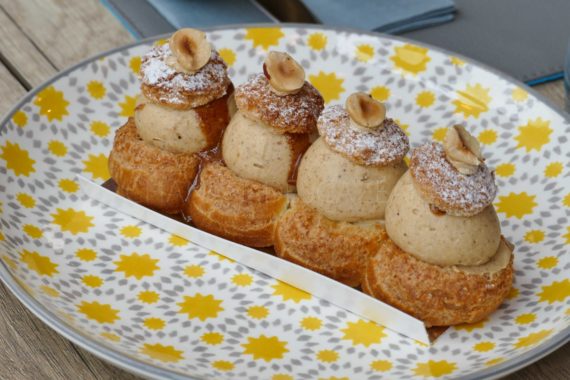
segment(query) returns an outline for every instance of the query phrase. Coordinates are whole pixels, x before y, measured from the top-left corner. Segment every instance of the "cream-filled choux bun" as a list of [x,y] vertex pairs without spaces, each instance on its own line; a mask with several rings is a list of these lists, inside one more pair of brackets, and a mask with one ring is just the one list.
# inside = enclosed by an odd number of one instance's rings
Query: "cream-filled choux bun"
[[182,29],[173,34],[168,44],[153,47],[151,51],[143,57],[141,65],[141,94],[138,99],[134,115],[135,121],[140,137],[147,143],[174,153],[195,153],[215,147],[219,142],[224,129],[229,121],[230,96],[234,90],[227,73],[227,66],[221,57],[207,40],[203,32],[192,29]]
[[291,192],[295,190],[295,177],[298,160],[311,143],[311,136],[315,136],[317,120],[324,107],[324,100],[317,90],[305,80],[304,69],[286,53],[270,52],[266,58],[263,68],[264,72],[253,77],[247,82],[237,87],[235,93],[237,112],[232,119],[224,135],[222,143],[222,155],[227,166],[240,177],[260,182],[283,192]]
[[223,237],[252,246],[261,247],[273,245],[275,222],[287,207],[289,197],[284,194],[294,191],[298,162],[316,133],[317,120],[324,107],[324,100],[317,90],[305,80],[304,69],[287,53],[270,52],[265,60],[262,73],[255,76],[245,83],[237,87],[234,94],[237,110],[224,133],[221,150],[224,166],[220,164],[209,164],[199,178],[198,186],[192,191],[185,210],[198,227]]
[[404,132],[392,119],[386,118],[386,110],[383,104],[362,93],[355,93],[348,98],[345,107],[333,106],[324,110],[318,121],[318,129],[320,136],[306,152],[299,167],[297,182],[298,198],[277,224],[275,248],[278,255],[351,286],[360,285],[367,258],[378,250],[381,226],[390,192],[406,169],[403,159],[409,148],[408,138]]
[[[140,74],[141,80],[141,90],[133,116],[117,133],[109,161],[110,174],[117,184],[118,191],[126,197],[162,212],[171,214],[181,212],[189,190],[197,174],[200,160],[198,155],[219,145],[223,131],[229,122],[232,105],[233,86],[227,74],[227,66],[207,40],[203,32],[193,29],[182,29],[174,33],[167,44],[154,46],[142,59]],[[124,148],[129,146],[138,147],[131,154]]]
[[[357,93],[350,96],[345,107],[339,105],[326,108],[318,122],[319,139],[307,150],[299,167],[297,183],[299,198],[331,220],[351,222],[374,219],[384,219],[385,206],[390,192],[407,168],[403,158],[410,147],[407,136],[394,120],[385,117],[384,105],[372,99],[367,94]],[[362,117],[363,112],[371,112],[372,125]]]
[[428,143],[414,149],[411,158],[409,171],[401,178],[391,194],[387,204],[385,224],[386,233],[380,251],[369,260],[363,287],[365,291],[415,316],[431,326],[440,326],[475,322],[485,317],[500,305],[510,290],[513,275],[512,260],[513,247],[501,235],[500,224],[492,202],[497,192],[493,173],[487,166],[481,153],[478,141],[461,126],[454,126],[448,130],[444,144]]

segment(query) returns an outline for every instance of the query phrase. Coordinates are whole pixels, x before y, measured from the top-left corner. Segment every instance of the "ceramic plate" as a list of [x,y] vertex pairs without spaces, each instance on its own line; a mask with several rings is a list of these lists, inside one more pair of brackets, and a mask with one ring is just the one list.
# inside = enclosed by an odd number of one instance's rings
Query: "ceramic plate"
[[495,168],[500,191],[495,202],[505,235],[516,245],[516,282],[507,300],[497,312],[479,323],[451,328],[429,348],[225,258],[97,203],[83,195],[75,178],[78,173],[101,183],[108,178],[107,159],[115,130],[132,114],[139,83],[136,75],[143,55],[155,41],[147,40],[94,57],[58,75],[25,97],[2,122],[0,141],[1,278],[29,309],[67,338],[112,363],[148,377],[239,379],[361,379],[429,377],[491,378],[505,375],[540,358],[568,341],[570,314],[570,210],[569,121],[524,86],[470,60],[433,48],[389,36],[300,25],[213,28],[207,35],[229,65],[232,80],[238,85],[258,70],[268,49],[287,50],[304,65],[308,79],[321,91],[328,105],[340,103],[353,91],[365,91],[388,105],[390,115],[397,119],[410,136],[412,147],[429,140],[443,140],[446,126],[461,122],[480,140],[489,165]]

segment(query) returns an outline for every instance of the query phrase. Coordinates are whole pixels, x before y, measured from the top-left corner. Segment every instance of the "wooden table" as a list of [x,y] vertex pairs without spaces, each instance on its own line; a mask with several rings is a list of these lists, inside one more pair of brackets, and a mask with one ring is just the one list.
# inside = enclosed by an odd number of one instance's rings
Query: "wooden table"
[[[0,0],[0,115],[4,113],[28,91],[61,70],[96,53],[132,42],[133,38],[109,12],[96,0]],[[4,286],[0,284],[0,379],[136,379],[136,377],[106,363],[68,341],[43,324],[14,298]],[[570,343],[556,352],[525,369],[507,377],[512,380],[570,379]],[[558,81],[535,88],[559,106],[563,106],[564,94],[562,82]]]

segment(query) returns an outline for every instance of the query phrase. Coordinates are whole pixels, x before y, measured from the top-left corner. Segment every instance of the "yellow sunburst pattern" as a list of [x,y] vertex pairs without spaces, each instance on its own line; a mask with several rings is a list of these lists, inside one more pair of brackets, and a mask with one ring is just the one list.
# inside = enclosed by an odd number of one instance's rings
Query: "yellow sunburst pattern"
[[90,125],[90,129],[93,134],[99,137],[105,137],[109,135],[111,127],[107,123],[100,121],[93,121]]
[[106,89],[102,82],[93,80],[88,83],[87,83],[86,87],[87,91],[91,97],[97,100],[98,100],[102,99],[105,95],[106,93]]
[[142,60],[140,56],[133,56],[129,61],[129,66],[134,75],[139,75]]
[[310,294],[281,281],[278,281],[273,287],[274,290],[273,295],[282,297],[285,302],[290,300],[296,303],[298,303],[304,300],[309,300],[312,298]]
[[444,360],[438,361],[430,360],[424,363],[418,363],[414,370],[415,375],[423,377],[432,377],[436,378],[451,374],[457,369],[457,365],[455,363]]
[[159,259],[154,259],[148,254],[143,254],[133,253],[129,255],[125,254],[120,255],[119,260],[115,261],[116,268],[115,272],[122,272],[126,278],[133,277],[139,280],[148,276],[152,276],[156,270],[160,269],[158,265]]
[[188,319],[196,318],[202,321],[211,318],[215,318],[225,309],[221,306],[222,300],[217,299],[212,295],[204,295],[197,293],[192,296],[184,296],[184,300],[177,305],[180,307],[179,313],[188,315]]
[[16,197],[16,198],[18,202],[22,207],[30,209],[35,207],[36,205],[36,201],[34,197],[27,193],[18,193]]
[[224,340],[224,335],[220,333],[216,332],[209,332],[203,334],[200,339],[205,343],[209,345],[217,345],[221,344]]
[[84,301],[78,305],[78,311],[89,319],[97,322],[101,324],[112,324],[119,320],[120,318],[118,309],[114,309],[110,304],[103,304],[96,301],[90,302]]
[[500,176],[501,177],[508,177],[512,176],[515,172],[516,168],[515,164],[511,163],[505,163],[497,166],[495,170],[496,175]]
[[363,62],[367,62],[373,59],[375,51],[374,52],[374,47],[368,44],[359,44],[361,45],[357,45],[355,51],[355,55],[357,60]]
[[464,90],[457,91],[457,98],[452,102],[455,107],[455,113],[461,113],[466,119],[470,117],[477,118],[483,113],[488,112],[491,99],[489,93],[491,89],[484,87],[478,83],[472,85],[468,84]]
[[542,291],[538,295],[540,302],[546,302],[550,304],[557,302],[563,302],[570,297],[570,279],[566,279],[561,281],[555,281],[548,285],[542,286]]
[[6,168],[13,171],[16,176],[29,176],[36,171],[33,165],[37,162],[31,158],[29,152],[21,147],[18,143],[11,143],[10,141],[6,141],[5,145],[0,146],[1,151],[0,158],[6,162]]
[[499,200],[496,205],[498,213],[504,213],[507,218],[514,217],[521,219],[527,215],[532,214],[534,209],[537,205],[535,200],[536,196],[527,194],[528,193],[524,192],[520,193],[511,193],[507,195],[503,196],[499,196]]
[[183,359],[183,351],[179,350],[175,348],[171,345],[164,345],[159,343],[153,344],[145,343],[141,349],[141,353],[151,358],[162,362],[169,363],[174,363],[179,361]]
[[227,65],[230,67],[235,63],[236,59],[236,54],[233,49],[227,48],[223,48],[218,50],[218,52]]
[[370,365],[371,369],[378,372],[386,372],[392,369],[393,365],[392,364],[389,360],[374,360]]
[[267,51],[270,47],[277,46],[281,38],[285,36],[281,28],[248,28],[246,31],[245,39],[249,40],[253,43],[253,47],[259,47]]
[[70,103],[65,98],[63,92],[58,90],[53,86],[49,86],[38,93],[35,98],[34,104],[39,107],[39,114],[46,117],[49,122],[55,120],[62,121],[65,116],[69,115],[67,108]]
[[126,95],[123,100],[123,101],[118,104],[120,109],[119,116],[126,117],[130,117],[134,115],[134,111],[136,106],[136,98],[137,97],[133,96]]
[[345,328],[341,330],[344,334],[343,339],[351,341],[354,346],[361,345],[368,347],[374,344],[379,344],[385,336],[384,327],[369,321],[359,320],[356,322],[349,322]]
[[315,75],[309,75],[309,80],[317,90],[319,90],[325,101],[326,104],[334,100],[339,100],[341,95],[345,90],[344,85],[343,87],[344,79],[339,77],[333,72],[328,73],[321,71]]
[[389,99],[391,92],[389,88],[385,86],[376,86],[371,89],[370,94],[374,99],[380,101],[380,102],[384,102]]
[[396,46],[394,49],[394,54],[389,58],[393,63],[395,68],[405,73],[416,75],[427,70],[427,66],[431,59],[428,49],[426,48],[410,44],[406,44],[401,46]]
[[547,144],[550,142],[550,136],[552,132],[552,128],[550,126],[550,121],[540,118],[529,120],[527,124],[518,128],[519,132],[515,139],[518,143],[517,148],[522,148],[526,150],[526,152],[530,152],[534,150],[539,151]]
[[525,348],[534,346],[551,335],[552,331],[548,329],[544,329],[537,332],[529,334],[518,339],[514,346],[516,348]]
[[250,337],[247,339],[247,343],[241,344],[244,349],[243,353],[247,355],[252,355],[254,360],[263,360],[267,362],[274,360],[283,358],[285,354],[290,351],[287,348],[287,342],[281,340],[275,336],[268,337],[264,335],[260,335],[259,337]]
[[21,110],[17,110],[12,117],[12,120],[14,124],[21,128],[25,127],[27,125],[28,119],[27,114]]
[[104,154],[89,154],[87,159],[83,161],[84,166],[83,171],[90,174],[95,179],[107,180],[110,176],[108,166],[108,157]]
[[65,209],[57,208],[55,213],[52,213],[51,215],[53,219],[52,223],[59,226],[62,231],[67,231],[74,235],[82,233],[87,233],[90,228],[94,226],[93,221],[93,217],[88,215],[83,211],[79,211],[72,208]]
[[431,107],[434,103],[436,99],[436,97],[434,93],[430,91],[421,91],[416,97],[416,104],[421,108],[427,108]]
[[322,33],[317,32],[310,34],[307,40],[307,45],[312,49],[316,51],[320,51],[324,49],[326,47],[327,43],[327,36]]
[[57,269],[59,265],[55,263],[47,256],[43,256],[37,252],[32,252],[27,250],[23,250],[21,254],[20,259],[29,269],[35,272],[40,275],[45,276],[51,277],[59,273],[58,269]]

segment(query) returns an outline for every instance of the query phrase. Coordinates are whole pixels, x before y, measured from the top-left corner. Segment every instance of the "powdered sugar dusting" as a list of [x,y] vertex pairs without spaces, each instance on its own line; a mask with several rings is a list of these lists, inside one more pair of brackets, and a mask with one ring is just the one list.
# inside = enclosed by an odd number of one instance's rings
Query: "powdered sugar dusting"
[[480,165],[476,173],[469,176],[459,173],[446,158],[444,149],[440,144],[429,143],[413,149],[410,165],[410,170],[415,183],[426,200],[449,214],[467,216],[474,215],[482,211],[491,204],[496,195],[497,191],[493,172],[484,164]]
[[[229,84],[226,65],[217,52],[213,48],[210,60],[204,67],[194,73],[190,74],[178,72],[166,63],[167,58],[173,54],[168,44],[153,47],[142,59],[141,69],[140,74],[143,86],[150,86],[155,94],[158,89],[158,100],[172,104],[183,104],[188,102],[189,97],[198,97],[214,93],[217,95],[213,99],[223,96]],[[208,97],[208,101],[213,100]]]
[[316,126],[317,120],[324,107],[324,101],[322,97],[319,93],[310,83],[306,82],[299,92],[283,96],[279,96],[272,91],[269,83],[264,74],[258,74],[253,77],[247,82],[237,87],[235,93],[235,98],[237,106],[240,110],[250,115],[283,132],[294,133],[309,133],[315,130]]
[[382,127],[376,130],[355,127],[351,125],[349,113],[341,106],[337,105],[326,108],[318,120],[318,131],[330,148],[364,165],[372,165],[385,166],[402,160],[409,149],[409,142],[408,138],[401,128],[391,119],[385,119]]

